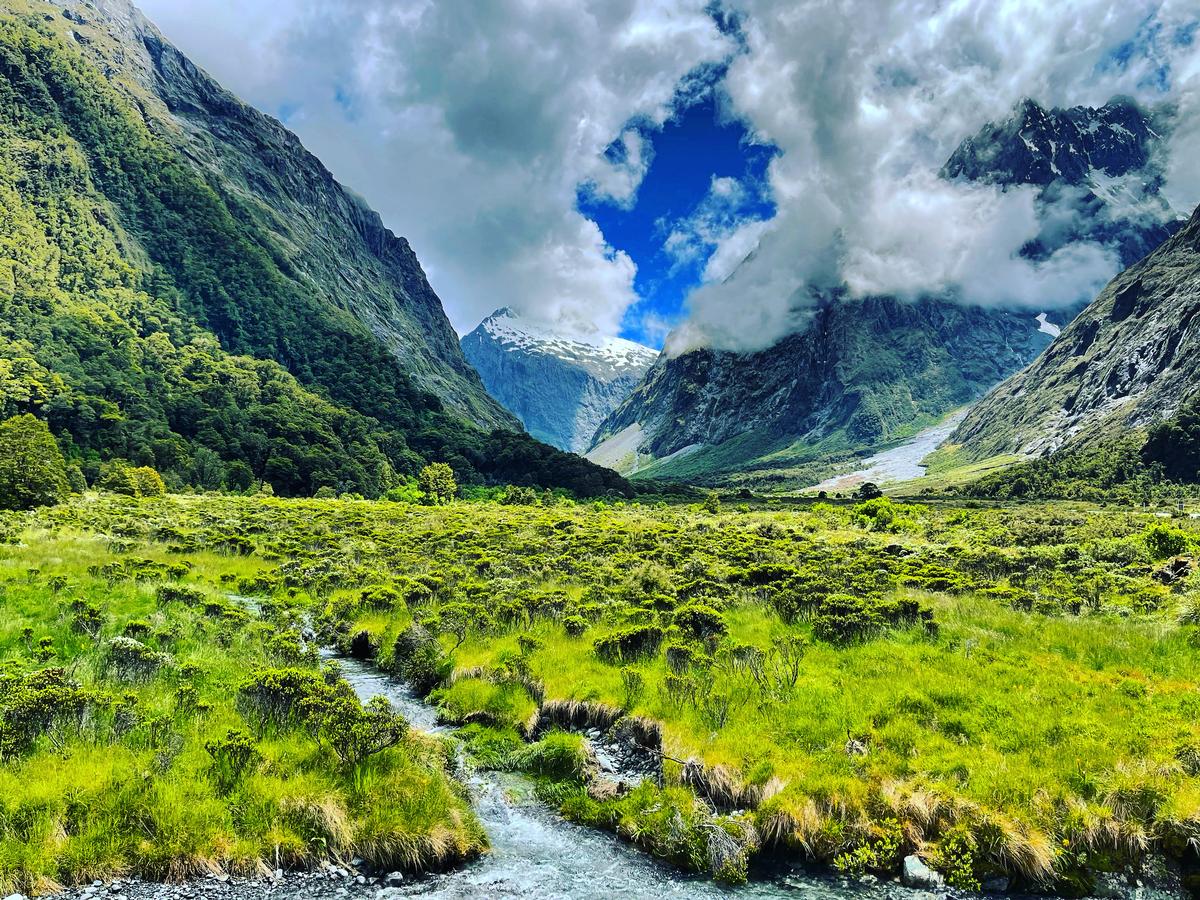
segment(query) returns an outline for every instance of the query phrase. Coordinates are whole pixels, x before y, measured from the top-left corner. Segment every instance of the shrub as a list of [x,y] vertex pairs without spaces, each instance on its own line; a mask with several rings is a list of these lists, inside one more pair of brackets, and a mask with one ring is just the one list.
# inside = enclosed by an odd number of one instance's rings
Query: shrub
[[693,604],[677,609],[673,615],[673,624],[686,634],[697,639],[702,639],[722,635],[727,632],[727,625],[722,615],[710,606],[699,604]]
[[325,687],[325,682],[316,674],[310,671],[292,668],[258,670],[238,688],[237,708],[261,737],[269,728],[292,728],[304,721],[306,703],[321,694]]
[[421,625],[412,625],[396,637],[393,650],[393,672],[408,682],[414,691],[424,696],[448,678],[453,668],[453,661],[444,652],[434,637]]
[[160,498],[166,495],[166,487],[160,474],[153,467],[143,466],[130,470],[137,487],[137,496],[145,498]]
[[354,768],[370,757],[398,744],[406,737],[409,728],[407,720],[393,709],[385,697],[375,697],[364,707],[345,684],[339,684],[309,698],[306,702],[306,718],[315,736],[329,745],[346,768]]
[[66,466],[61,451],[45,423],[30,414],[12,417],[0,425],[0,509],[25,510],[57,503],[66,497],[69,490]]
[[80,730],[100,697],[68,678],[64,669],[53,668],[22,676],[10,674],[0,675],[0,759],[11,760],[30,751],[39,738],[49,735],[53,742],[56,734],[67,735]]
[[1144,536],[1145,544],[1153,559],[1160,560],[1180,555],[1187,549],[1189,542],[1189,537],[1188,533],[1164,523],[1159,523],[1148,528]]
[[601,658],[611,662],[636,659],[655,654],[658,650],[664,636],[663,629],[652,625],[636,625],[617,630],[602,638],[597,639],[594,643],[594,649]]
[[214,781],[219,795],[228,795],[241,781],[249,767],[261,757],[251,736],[240,730],[229,730],[225,738],[207,742],[204,747],[212,759],[209,772]]
[[152,649],[131,637],[119,636],[111,639],[108,643],[104,660],[104,674],[111,674],[120,681],[132,683],[143,683],[149,681],[165,666],[172,662],[167,654]]

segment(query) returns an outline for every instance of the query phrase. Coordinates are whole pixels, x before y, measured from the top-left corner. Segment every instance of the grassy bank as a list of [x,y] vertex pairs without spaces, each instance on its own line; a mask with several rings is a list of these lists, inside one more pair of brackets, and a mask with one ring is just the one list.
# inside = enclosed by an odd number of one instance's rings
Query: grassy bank
[[[485,503],[429,508],[387,503],[181,498],[139,505],[95,498],[9,522],[15,544],[3,551],[6,601],[52,638],[63,659],[81,659],[82,682],[101,684],[93,641],[71,634],[68,598],[90,585],[112,616],[106,635],[132,617],[178,622],[183,642],[169,652],[219,672],[240,656],[213,645],[220,628],[186,604],[155,610],[158,576],[112,584],[87,575],[88,567],[131,557],[190,567],[181,581],[217,597],[224,591],[267,598],[266,613],[286,622],[290,610],[312,612],[327,639],[414,682],[466,733],[485,763],[530,770],[569,817],[611,829],[676,863],[736,881],[757,854],[815,858],[845,870],[893,873],[904,853],[919,852],[962,887],[996,874],[1070,894],[1086,890],[1094,871],[1136,868],[1151,852],[1190,857],[1200,836],[1200,605],[1190,564],[1171,561],[1196,547],[1195,523],[1128,511],[1056,505],[979,509],[872,503],[758,511],[594,505],[513,506]],[[595,777],[565,736],[545,736],[545,725],[622,722],[661,741],[666,782],[625,793]],[[255,744],[268,761],[242,789],[263,792],[277,767],[300,767],[354,813],[353,787],[302,730]],[[212,708],[201,725],[176,724],[185,748],[170,777],[207,791],[202,737],[241,724],[225,696],[235,672],[212,678]],[[265,844],[263,828],[220,819],[218,797],[211,820],[176,824],[174,834],[203,835],[197,858],[256,859]],[[65,797],[69,789],[26,774],[20,759],[4,770],[41,796]],[[10,658],[35,669],[18,625],[4,625],[0,638]],[[395,764],[437,773],[414,743],[390,752]],[[149,705],[167,706],[178,675],[143,685]],[[27,859],[41,844],[9,828],[5,853]],[[155,751],[123,738],[132,771],[149,764]],[[254,629],[233,628],[252,660],[265,637]],[[96,755],[96,736],[73,739],[81,766]],[[449,831],[471,847],[470,824],[460,816]],[[145,867],[136,850],[122,849],[122,866]],[[47,877],[69,875],[59,854]],[[55,574],[74,582],[53,594]]]
[[[87,531],[58,523],[75,515],[53,512],[40,519],[6,518],[0,560],[0,860],[0,892],[46,893],[59,886],[131,874],[170,880],[220,871],[246,875],[361,857],[376,866],[414,871],[451,864],[483,850],[485,839],[447,768],[446,749],[395,724],[396,745],[348,762],[311,723],[273,721],[251,702],[246,686],[265,673],[302,675],[336,693],[336,673],[322,670],[314,648],[303,646],[295,618],[281,607],[267,607],[262,621],[226,598],[233,584],[257,578],[266,563],[222,548],[182,556],[132,538],[143,517],[137,502],[106,502],[83,505],[89,520]],[[353,708],[341,708],[347,720],[379,737]]]

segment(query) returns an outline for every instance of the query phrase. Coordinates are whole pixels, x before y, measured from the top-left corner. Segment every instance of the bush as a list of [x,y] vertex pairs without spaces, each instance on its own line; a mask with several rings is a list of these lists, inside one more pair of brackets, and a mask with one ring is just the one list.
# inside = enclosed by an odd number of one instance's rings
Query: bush
[[652,625],[640,625],[620,629],[594,642],[594,649],[599,656],[609,662],[616,662],[636,659],[652,655],[656,653],[664,637],[663,629]]
[[686,634],[694,638],[702,640],[708,638],[722,635],[727,632],[727,626],[723,616],[710,606],[699,604],[693,604],[677,609],[673,615],[673,624]]
[[251,736],[239,730],[230,730],[224,739],[211,740],[205,744],[205,749],[212,759],[209,772],[215,783],[219,795],[228,795],[241,781],[248,768],[261,757]]
[[1164,523],[1159,523],[1148,528],[1144,536],[1145,544],[1153,559],[1160,560],[1180,555],[1186,551],[1189,543],[1189,537],[1188,533]]
[[393,709],[385,697],[375,697],[364,707],[345,684],[341,684],[311,697],[306,704],[306,716],[312,733],[332,747],[344,767],[354,768],[370,757],[398,744],[406,737],[409,727],[407,720]]
[[0,509],[27,510],[60,502],[68,493],[67,469],[61,452],[46,424],[30,414],[12,417],[0,425]]
[[131,683],[143,683],[149,681],[165,666],[172,661],[167,654],[156,651],[130,637],[120,636],[110,639],[104,659],[104,674],[111,674],[121,681]]

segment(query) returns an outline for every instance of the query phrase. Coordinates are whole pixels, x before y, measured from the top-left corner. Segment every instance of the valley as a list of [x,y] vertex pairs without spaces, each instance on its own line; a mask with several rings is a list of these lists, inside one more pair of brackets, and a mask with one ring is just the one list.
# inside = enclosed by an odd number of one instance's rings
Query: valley
[[[89,496],[61,507],[5,517],[0,582],[10,615],[0,627],[4,722],[53,689],[74,703],[7,735],[0,880],[25,892],[94,879],[234,874],[354,857],[375,877],[397,868],[411,875],[494,851],[472,878],[566,877],[552,857],[575,832],[506,797],[530,793],[572,822],[614,834],[683,871],[738,883],[771,865],[821,862],[849,876],[897,877],[901,859],[919,847],[960,888],[1001,877],[1028,889],[1086,883],[1150,863],[1195,828],[1192,792],[1195,573],[1187,565],[1167,579],[1169,556],[1195,548],[1195,522],[1067,504],[983,509],[890,502],[716,511],[680,505],[458,503],[437,508],[375,502],[185,498],[133,501]],[[300,695],[271,692],[316,690],[321,682],[384,694],[405,723],[397,742],[370,737],[386,720],[364,719],[361,756],[345,755]],[[660,754],[653,778],[623,781],[604,759],[626,746]],[[60,782],[22,777],[53,757],[71,760]],[[580,831],[581,853],[619,852]],[[321,661],[314,641],[361,662]],[[535,853],[547,826],[553,835],[541,861],[511,854]],[[1149,807],[1123,801],[1151,789],[1161,798]],[[358,700],[338,716],[381,715]],[[523,772],[529,783],[494,781],[490,773]],[[369,674],[368,666],[403,681],[414,693]],[[136,821],[125,818],[128,803],[148,804]]]

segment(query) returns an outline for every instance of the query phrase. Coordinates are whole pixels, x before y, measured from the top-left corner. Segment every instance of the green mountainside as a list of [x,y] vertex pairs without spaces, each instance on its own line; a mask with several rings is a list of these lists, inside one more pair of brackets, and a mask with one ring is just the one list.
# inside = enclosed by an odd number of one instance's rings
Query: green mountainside
[[[37,0],[8,0],[0,15],[0,415],[33,412],[48,421],[67,454],[94,477],[102,460],[120,458],[156,467],[176,483],[205,488],[243,488],[264,479],[283,494],[305,494],[324,487],[376,496],[431,459],[448,461],[465,482],[498,481],[569,487],[587,495],[624,486],[617,476],[514,432],[516,423],[489,398],[459,351],[451,330],[408,245],[393,236],[280,126],[224,93],[168,45],[132,8],[121,2],[67,9]],[[221,123],[244,144],[259,135],[258,148],[284,147],[292,153],[259,158],[269,177],[248,169],[233,173],[239,154],[222,152],[233,140],[205,122],[181,90],[149,93],[136,61],[169,59],[154,83],[204,87]],[[338,245],[314,248],[296,242],[323,233]],[[171,120],[169,103],[189,110],[187,117]]]

